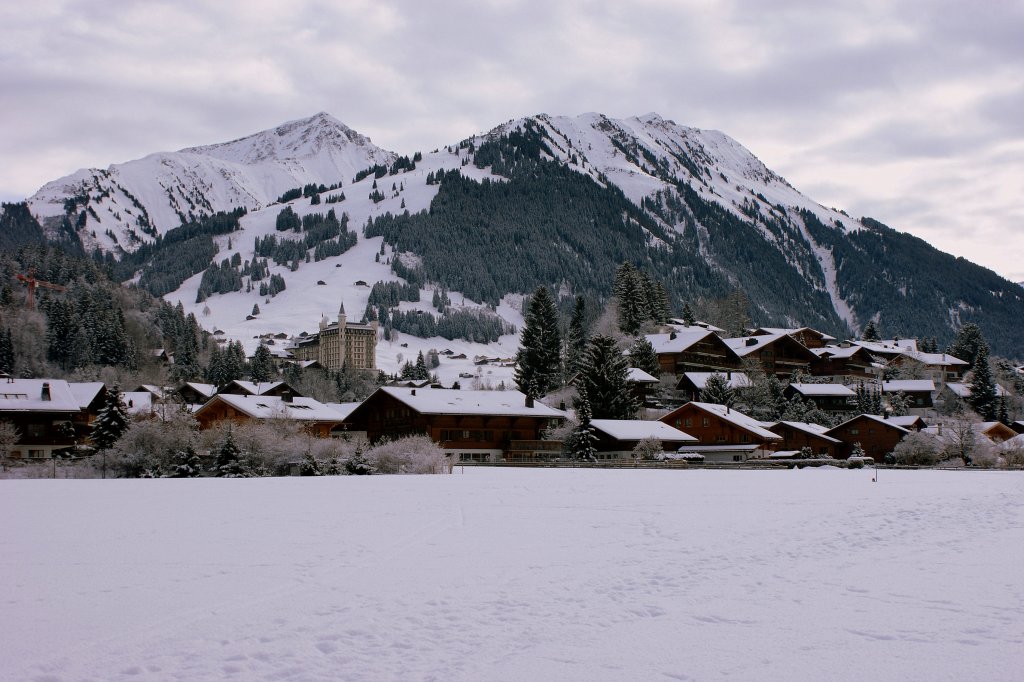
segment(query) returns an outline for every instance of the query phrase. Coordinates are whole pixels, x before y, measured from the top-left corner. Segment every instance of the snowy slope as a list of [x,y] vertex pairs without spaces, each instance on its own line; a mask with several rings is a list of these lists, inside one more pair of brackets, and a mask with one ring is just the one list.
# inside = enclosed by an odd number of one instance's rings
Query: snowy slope
[[396,155],[372,145],[371,141],[325,113],[306,118],[227,143],[153,154],[144,158],[110,166],[107,170],[85,169],[49,183],[27,200],[33,213],[43,220],[65,216],[66,202],[70,197],[81,197],[75,212],[86,211],[85,229],[79,233],[88,247],[97,245],[108,251],[118,246],[131,252],[139,242],[153,239],[146,231],[147,222],[157,234],[182,224],[182,218],[245,207],[253,211],[272,203],[285,191],[309,183],[331,185],[341,181],[349,182],[356,172],[378,163],[390,163]]
[[0,595],[6,627],[0,677],[5,680],[590,680],[983,680],[1018,681],[1024,632],[1023,510],[1016,472],[882,471],[874,484],[869,470],[713,471],[456,469],[454,475],[256,479],[62,480],[0,481],[0,515],[15,522],[0,524]]

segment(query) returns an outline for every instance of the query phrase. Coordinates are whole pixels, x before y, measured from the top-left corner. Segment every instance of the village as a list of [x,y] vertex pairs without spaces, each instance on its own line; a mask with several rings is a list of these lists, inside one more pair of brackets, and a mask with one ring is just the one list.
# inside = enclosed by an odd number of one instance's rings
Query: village
[[[977,378],[969,362],[909,338],[840,340],[810,328],[755,328],[742,337],[731,337],[715,325],[672,317],[654,333],[640,336],[656,357],[656,368],[625,351],[617,361],[626,365],[625,384],[632,399],[632,418],[586,418],[592,444],[582,457],[570,444],[582,421],[572,376],[563,390],[535,396],[516,390],[472,390],[457,383],[447,386],[414,371],[393,377],[360,402],[319,402],[288,383],[289,371],[315,372],[342,367],[347,359],[373,370],[374,328],[346,324],[343,310],[336,325],[321,324],[319,336],[298,338],[288,350],[273,352],[276,379],[264,381],[231,380],[222,385],[189,381],[167,386],[144,384],[124,390],[98,382],[76,382],[53,378],[0,377],[0,444],[8,467],[53,464],[88,459],[114,445],[101,422],[113,412],[124,411],[129,424],[164,423],[187,418],[194,429],[206,434],[264,424],[320,442],[337,458],[371,445],[414,436],[427,436],[448,464],[639,466],[835,466],[948,464],[1015,467],[1024,464],[1024,418],[1009,419],[1014,390],[990,379],[1001,414],[989,419],[972,409],[972,384]],[[307,445],[305,467],[301,451],[269,474],[323,472]],[[213,470],[220,441],[207,439],[208,448],[198,450],[196,471]],[[776,395],[773,411],[755,405],[756,387]],[[1024,367],[1012,367],[1013,374],[1024,378]],[[142,465],[135,475],[154,475]]]

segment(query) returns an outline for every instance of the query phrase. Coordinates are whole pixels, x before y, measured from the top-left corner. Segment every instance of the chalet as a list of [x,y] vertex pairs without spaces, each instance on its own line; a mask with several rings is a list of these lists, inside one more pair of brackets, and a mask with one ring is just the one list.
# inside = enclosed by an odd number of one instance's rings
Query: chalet
[[692,401],[661,417],[660,421],[697,438],[699,445],[683,447],[687,451],[705,455],[707,461],[743,461],[749,458],[765,456],[781,442],[782,438],[777,434],[765,428],[759,421],[726,406]]
[[69,382],[68,386],[78,403],[79,411],[72,419],[78,444],[83,444],[91,437],[92,425],[103,406],[106,400],[107,390],[103,382]]
[[758,361],[766,373],[775,375],[781,378],[787,377],[797,370],[808,374],[812,363],[817,360],[817,356],[788,334],[766,334],[768,335],[751,336],[725,339],[724,342],[742,359],[750,358]]
[[646,372],[638,368],[632,367],[628,369],[627,381],[639,405],[646,405],[651,401],[651,396],[660,384],[659,379]]
[[806,348],[811,349],[822,348],[837,340],[835,337],[807,327],[793,328],[781,328],[761,327],[751,331],[749,335],[756,336],[785,334],[793,338]]
[[837,450],[836,456],[846,459],[851,455],[855,445],[859,443],[865,454],[874,458],[876,462],[882,462],[887,454],[891,453],[901,440],[910,433],[910,429],[901,426],[891,419],[875,415],[861,414],[827,431],[826,435],[839,440],[842,444]]
[[626,459],[632,457],[632,451],[640,441],[650,438],[659,440],[664,450],[673,452],[685,445],[697,443],[699,439],[660,421],[595,419],[591,421],[597,440],[595,444],[598,459]]
[[890,399],[898,393],[903,393],[908,399],[908,407],[916,413],[920,413],[929,410],[934,406],[933,397],[935,393],[935,384],[931,379],[925,380],[895,380],[882,382],[882,392],[883,396]]
[[[938,393],[936,403],[947,405],[954,404],[960,401],[967,402],[971,395],[971,388],[969,384],[958,382],[949,382],[944,385]],[[1009,397],[1009,392],[1000,385],[996,384],[995,388],[997,397]]]
[[924,377],[929,378],[941,387],[944,383],[960,381],[969,367],[969,363],[951,355],[943,353],[928,353],[912,350],[903,353],[891,359],[888,364],[893,367],[915,366],[919,368]]
[[972,427],[977,436],[984,437],[996,444],[1002,443],[1017,436],[1017,433],[1009,426],[997,421],[976,423]]
[[872,355],[886,361],[890,360],[911,351],[916,352],[918,348],[916,339],[897,339],[873,341],[857,340],[850,341],[852,344],[857,346],[862,347]]
[[799,451],[807,447],[814,455],[819,456],[835,457],[837,453],[837,448],[841,446],[841,441],[827,434],[828,428],[820,425],[802,422],[780,421],[766,428],[781,437],[782,441],[778,446],[780,450],[789,451]]
[[[676,387],[680,391],[690,400],[699,400],[708,380],[715,372],[684,372],[680,377]],[[736,371],[728,371],[719,373],[725,380],[729,388],[737,390],[749,387],[751,382],[745,373]]]
[[302,395],[285,382],[281,381],[264,382],[260,383],[240,380],[233,380],[218,390],[217,393],[224,394],[259,396],[270,396],[281,397],[286,395],[297,396]]
[[919,415],[909,415],[895,416],[889,415],[886,420],[910,431],[924,431],[928,426],[927,422]]
[[0,381],[0,421],[12,422],[19,435],[18,440],[11,449],[9,455],[13,459],[38,459],[51,457],[54,452],[75,445],[79,435],[74,422],[81,417],[81,400],[75,396],[67,381],[54,379],[18,379],[8,377]]
[[468,391],[438,388],[405,388],[385,386],[379,388],[348,416],[346,423],[350,430],[365,432],[371,443],[383,438],[420,434],[426,434],[450,454],[457,454],[460,461],[517,461],[541,459],[560,455],[561,443],[543,440],[543,432],[565,420],[566,414],[532,399],[517,391]]
[[799,396],[801,400],[812,402],[819,409],[830,413],[839,412],[853,412],[856,407],[856,393],[847,386],[841,384],[827,383],[818,384],[802,383],[791,383],[784,391],[784,396],[790,400],[795,396]]
[[194,412],[201,429],[207,429],[216,424],[228,421],[236,423],[259,421],[288,420],[299,424],[310,434],[319,437],[327,437],[333,429],[344,422],[344,416],[337,411],[311,398],[284,396],[217,394]]
[[184,404],[198,406],[204,404],[217,393],[217,388],[212,384],[193,382],[186,382],[177,388],[177,393]]
[[741,362],[739,357],[715,332],[699,327],[681,327],[669,333],[646,335],[646,339],[651,343],[658,357],[661,372],[678,375],[688,371],[727,371],[740,369]]
[[833,382],[851,378],[856,379],[867,379],[876,375],[877,371],[874,361],[869,352],[859,345],[849,345],[843,346],[830,346],[810,349],[817,359],[811,363],[810,372],[811,376],[832,378]]

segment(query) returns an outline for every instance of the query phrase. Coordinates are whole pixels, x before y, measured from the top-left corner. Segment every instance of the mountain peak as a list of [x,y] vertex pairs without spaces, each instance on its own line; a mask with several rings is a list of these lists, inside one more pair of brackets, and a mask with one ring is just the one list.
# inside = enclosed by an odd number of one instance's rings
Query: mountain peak
[[292,158],[307,158],[318,155],[326,148],[342,149],[353,147],[374,148],[369,138],[358,133],[328,113],[320,111],[312,116],[287,122],[276,127],[227,142],[183,149],[183,153],[197,154],[245,164],[255,164]]

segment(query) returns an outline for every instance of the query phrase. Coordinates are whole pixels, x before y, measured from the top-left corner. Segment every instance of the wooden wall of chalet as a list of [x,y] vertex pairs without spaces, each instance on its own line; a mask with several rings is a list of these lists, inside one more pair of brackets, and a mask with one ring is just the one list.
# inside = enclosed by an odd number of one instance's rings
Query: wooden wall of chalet
[[860,417],[829,431],[828,435],[841,441],[843,445],[838,448],[837,456],[845,459],[849,457],[855,444],[859,442],[867,455],[872,457],[878,462],[884,462],[885,455],[890,453],[907,433],[898,428],[867,417]]
[[[241,424],[253,421],[252,417],[236,409],[225,402],[217,401],[201,410],[196,416],[200,429],[205,430],[219,423],[227,421],[237,424]],[[317,437],[329,437],[331,430],[338,423],[330,422],[300,422],[303,430]]]
[[686,351],[679,353],[662,353],[658,355],[660,368],[662,373],[679,374],[690,371],[719,371],[739,370],[741,366],[740,360],[732,349],[723,342],[717,335],[712,334],[689,347]]
[[722,419],[716,415],[702,411],[691,404],[686,404],[669,414],[662,417],[660,421],[696,437],[701,445],[713,445],[760,444],[771,450],[775,450],[775,441],[769,441],[763,437],[739,427]]
[[836,448],[837,444],[829,440],[801,430],[793,428],[784,424],[778,424],[768,429],[781,436],[783,440],[778,446],[778,450],[799,450],[809,446],[815,455],[827,455],[833,457],[837,454]]
[[385,437],[389,438],[425,434],[446,449],[507,449],[510,441],[540,440],[541,432],[549,426],[549,418],[490,415],[444,415],[422,414],[409,407],[399,400],[385,393],[376,393],[349,416],[348,425],[351,430],[366,431],[369,442],[376,442]]

